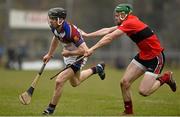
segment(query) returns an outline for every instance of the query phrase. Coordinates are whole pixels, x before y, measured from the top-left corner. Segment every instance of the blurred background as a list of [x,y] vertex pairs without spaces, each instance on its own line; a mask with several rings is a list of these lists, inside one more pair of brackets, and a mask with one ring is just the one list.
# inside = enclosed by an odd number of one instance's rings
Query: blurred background
[[[136,15],[153,29],[158,36],[161,42],[165,49],[166,57],[166,64],[170,67],[180,67],[180,36],[179,32],[180,26],[180,0],[135,0],[137,1],[131,0],[0,0],[0,66],[9,69],[24,69],[24,63],[30,61],[41,61],[42,57],[45,55],[49,48],[50,42],[53,35],[48,26],[47,19],[47,12],[50,8],[55,7],[62,7],[66,9],[68,14],[67,16],[67,20],[86,32],[91,32],[99,29],[105,27],[109,27],[114,25],[113,12],[114,8],[120,3],[128,3],[132,4],[134,14]],[[118,39],[109,45],[97,50],[95,54],[89,58],[89,63],[97,62],[103,60],[108,64],[115,67],[120,68],[124,68],[137,53],[137,49],[135,45],[127,36],[123,36],[122,39]],[[85,39],[89,47],[95,44],[100,38],[95,39]],[[55,53],[54,59],[62,59],[61,52],[61,46]]]

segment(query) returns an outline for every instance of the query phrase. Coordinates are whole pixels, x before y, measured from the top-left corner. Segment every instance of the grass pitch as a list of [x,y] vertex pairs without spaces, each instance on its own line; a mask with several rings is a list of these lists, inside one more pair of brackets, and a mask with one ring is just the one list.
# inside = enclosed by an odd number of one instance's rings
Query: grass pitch
[[[123,110],[123,103],[119,83],[120,79],[122,76],[123,70],[118,70],[111,68],[106,68],[106,79],[102,82],[98,77],[98,75],[95,75],[84,82],[79,86],[74,88],[70,86],[68,82],[65,85],[62,97],[57,107],[54,115],[63,116],[118,116]],[[25,91],[30,85],[33,79],[37,73],[37,71],[17,71],[5,70],[1,68],[0,71],[0,116],[39,116],[48,104],[51,98],[53,92],[54,86],[54,80],[47,79],[58,71],[45,71],[42,75],[40,80],[36,88],[30,105],[22,105],[18,99],[18,95]],[[143,97],[138,94],[138,86],[141,79],[139,79],[132,85],[132,89],[134,109],[135,115],[150,116],[148,115],[161,116],[174,116],[172,115],[180,116],[180,91],[178,88],[175,93],[171,92],[171,91],[167,85],[162,86],[157,92],[148,97]],[[176,80],[178,86],[180,83],[180,69],[173,69],[174,76]]]

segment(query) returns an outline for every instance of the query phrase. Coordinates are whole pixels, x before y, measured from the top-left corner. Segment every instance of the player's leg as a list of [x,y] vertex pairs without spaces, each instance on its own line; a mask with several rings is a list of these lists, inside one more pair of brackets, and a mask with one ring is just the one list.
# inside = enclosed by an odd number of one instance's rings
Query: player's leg
[[149,95],[155,91],[160,87],[160,82],[157,80],[156,79],[158,75],[150,72],[146,72],[140,84],[139,89],[139,93],[144,96],[148,96]]
[[[104,80],[105,76],[105,71],[104,73],[105,65],[104,63],[99,63],[101,64],[98,64],[95,66],[91,68],[81,71],[78,69],[78,73],[77,71],[74,77],[73,77],[69,80],[72,86],[75,87],[79,85],[81,84],[79,83],[81,83],[87,79],[92,75],[98,73],[99,76],[101,80]],[[74,69],[76,69],[75,67]]]
[[46,115],[53,114],[54,111],[56,106],[57,105],[62,93],[63,87],[66,81],[73,77],[74,77],[74,71],[70,68],[69,68],[65,70],[58,75],[56,79],[55,88],[53,96],[51,101],[47,108],[47,109],[44,110],[43,114]]
[[174,93],[176,90],[176,83],[172,76],[172,72],[168,71],[166,72],[161,76],[159,77],[158,78],[157,74],[156,74],[150,72],[146,72],[142,81],[141,82],[139,89],[139,93],[144,96],[147,96],[151,94],[157,90],[158,88],[164,84],[170,85],[169,86]]
[[120,83],[123,99],[124,103],[124,107],[125,109],[123,113],[123,115],[126,114],[133,114],[132,98],[131,97],[131,84],[138,78],[142,75],[143,75],[145,71],[145,67],[143,66],[134,59],[133,59],[131,63],[128,66],[125,72],[125,73],[122,78]]
[[173,78],[172,77],[172,72],[165,72],[162,76],[158,77],[158,74],[160,74],[163,68],[165,59],[163,52],[161,54],[150,60],[146,61],[143,62],[143,64],[147,67],[147,71],[144,76],[143,80],[141,82],[139,89],[140,94],[144,96],[147,96],[153,93],[154,92],[161,86],[165,83],[169,85],[172,90],[172,91],[176,91],[176,84]]
[[[88,70],[79,71],[75,74],[76,75],[69,80],[69,81],[72,86],[75,87],[79,85],[81,85],[79,84],[89,78],[92,74],[92,70],[90,69],[86,69]],[[82,73],[85,75],[84,77],[80,77]]]

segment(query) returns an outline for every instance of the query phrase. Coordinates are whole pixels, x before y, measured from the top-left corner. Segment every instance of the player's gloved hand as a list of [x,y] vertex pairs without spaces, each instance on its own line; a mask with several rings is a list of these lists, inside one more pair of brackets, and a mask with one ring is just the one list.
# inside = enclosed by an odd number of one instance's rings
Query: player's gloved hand
[[46,63],[54,56],[47,54],[43,57],[43,62]]

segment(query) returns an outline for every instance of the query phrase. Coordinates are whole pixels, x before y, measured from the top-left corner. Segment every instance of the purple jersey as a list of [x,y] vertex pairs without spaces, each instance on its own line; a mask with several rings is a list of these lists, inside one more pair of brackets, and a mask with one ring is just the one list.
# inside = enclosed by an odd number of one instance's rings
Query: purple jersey
[[[84,41],[79,31],[78,32],[78,28],[74,25],[69,23],[68,24],[65,20],[62,25],[61,31],[59,33],[55,28],[51,27],[52,32],[54,33],[55,37],[59,39],[60,42],[61,40],[61,43],[65,49],[70,50],[68,51],[76,50],[78,47],[79,46],[83,43],[84,43]],[[68,57],[63,57],[64,59],[64,61],[66,65],[71,64],[76,61],[76,60],[78,56],[70,56]]]
[[61,31],[59,33],[55,28],[51,27],[51,29],[55,36],[56,37],[63,43],[66,44],[72,43],[77,47],[83,43],[84,41],[80,33],[75,25],[69,23],[68,24],[65,20],[62,25]]

